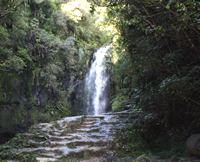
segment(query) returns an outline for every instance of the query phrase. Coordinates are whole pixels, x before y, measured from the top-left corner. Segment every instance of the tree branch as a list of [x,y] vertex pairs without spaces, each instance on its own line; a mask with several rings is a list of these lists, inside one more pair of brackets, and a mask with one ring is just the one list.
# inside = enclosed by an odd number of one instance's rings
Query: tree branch
[[[147,10],[146,9],[143,5],[143,8],[147,15],[150,16]],[[151,17],[149,17],[151,20],[151,21],[153,24],[154,27],[155,25],[155,21],[154,23],[153,19],[151,19]]]
[[[185,22],[183,20],[183,22],[187,27],[191,29],[196,33],[199,35],[200,35],[200,33],[190,25],[189,25]],[[174,15],[177,16],[178,19],[180,19],[180,16],[176,13],[171,10],[171,9],[167,9]],[[165,4],[164,6],[161,2],[160,4],[166,9]]]
[[178,45],[183,46],[187,48],[192,50],[196,55],[197,53],[197,55],[200,60],[200,50],[199,50],[193,46],[188,45],[183,43],[177,42],[172,39],[170,39]]
[[148,24],[154,29],[156,29],[156,26],[149,21],[145,19],[144,21]]
[[[17,10],[17,7],[24,3],[24,1],[22,1],[22,2],[16,5],[14,9],[13,8],[9,10],[10,9],[4,10],[6,13],[3,13],[3,15],[0,14],[0,19],[4,18],[5,17],[11,13],[12,12]],[[3,10],[2,9],[2,11],[3,11]]]
[[189,100],[195,103],[200,106],[200,103],[190,98],[183,96],[182,96],[178,94],[178,96],[183,98],[187,100]]

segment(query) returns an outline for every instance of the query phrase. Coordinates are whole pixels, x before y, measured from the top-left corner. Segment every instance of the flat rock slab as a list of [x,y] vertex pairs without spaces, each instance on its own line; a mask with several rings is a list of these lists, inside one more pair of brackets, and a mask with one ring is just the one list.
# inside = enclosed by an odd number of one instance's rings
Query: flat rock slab
[[94,158],[91,158],[87,160],[81,160],[78,162],[102,162],[106,159],[104,158],[92,157]]
[[46,158],[42,157],[38,157],[35,159],[39,162],[59,162],[59,160],[55,158]]

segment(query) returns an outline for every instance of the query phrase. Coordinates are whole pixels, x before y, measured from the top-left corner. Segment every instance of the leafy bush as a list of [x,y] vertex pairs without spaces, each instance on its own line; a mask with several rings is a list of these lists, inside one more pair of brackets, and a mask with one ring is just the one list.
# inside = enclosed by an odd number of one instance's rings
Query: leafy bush
[[[199,40],[199,13],[196,12],[200,4],[192,1],[169,1],[165,0],[158,3],[154,1],[142,1],[137,0],[133,1],[128,1],[114,4],[110,0],[100,5],[112,4],[108,9],[108,16],[111,20],[110,23],[114,25],[119,31],[118,39],[113,41],[112,56],[109,58],[113,61],[108,64],[110,68],[112,84],[112,92],[113,110],[118,109],[123,110],[123,102],[127,100],[131,103],[132,110],[136,112],[139,111],[145,114],[146,118],[143,122],[144,133],[143,135],[145,140],[150,141],[156,137],[160,137],[164,135],[171,137],[170,134],[176,135],[182,131],[186,137],[190,132],[199,133],[200,126],[199,121],[200,90],[199,92],[200,83],[199,68],[200,48],[198,38]],[[173,17],[177,18],[171,19]]]
[[151,141],[147,141],[145,137],[144,136],[144,128],[142,124],[137,122],[135,122],[130,126],[126,128],[123,128],[117,131],[115,135],[115,147],[118,156],[130,156],[137,157],[144,154],[148,155],[149,157],[158,158],[168,158],[174,155],[177,156],[183,156],[188,155],[189,157],[186,146],[185,141],[186,140],[185,136],[181,133],[169,136],[170,135],[157,136],[151,139]]

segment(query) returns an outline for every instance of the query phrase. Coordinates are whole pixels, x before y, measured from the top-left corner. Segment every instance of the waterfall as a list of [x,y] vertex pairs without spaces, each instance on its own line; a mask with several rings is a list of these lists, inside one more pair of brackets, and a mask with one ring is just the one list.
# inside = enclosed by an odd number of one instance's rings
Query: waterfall
[[103,64],[106,52],[109,48],[109,46],[105,47],[103,47],[98,50],[94,55],[94,60],[91,65],[90,69],[86,76],[85,80],[86,100],[86,106],[87,114],[92,115],[98,115],[103,113],[107,110],[109,103],[110,98],[109,97],[109,90],[110,92],[109,83],[109,73],[108,73],[106,68]]

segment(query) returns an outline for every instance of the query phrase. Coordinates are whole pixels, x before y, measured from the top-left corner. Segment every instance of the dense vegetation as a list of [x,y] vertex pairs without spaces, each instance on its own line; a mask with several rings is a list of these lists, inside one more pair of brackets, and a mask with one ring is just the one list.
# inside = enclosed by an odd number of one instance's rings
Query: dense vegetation
[[[0,0],[0,105],[18,105],[18,110],[15,114],[19,119],[13,119],[16,123],[45,121],[74,114],[74,101],[75,82],[84,78],[95,48],[103,45],[113,38],[112,45],[106,62],[111,74],[111,101],[113,112],[129,108],[140,116],[138,122],[127,128],[128,133],[116,140],[127,139],[122,148],[131,153],[136,151],[155,148],[153,154],[162,148],[166,150],[161,156],[167,153],[181,152],[184,150],[178,150],[183,144],[188,136],[195,133],[200,133],[199,109],[200,105],[200,2],[193,0],[119,0],[88,0],[91,4],[85,2],[77,5],[69,4],[73,7],[65,12],[62,5],[65,1],[37,0],[28,1],[12,0]],[[103,21],[96,21],[101,11],[98,7],[106,8]],[[112,27],[112,35],[108,35],[104,29],[108,26]],[[4,109],[0,108],[0,112],[3,113]],[[71,84],[66,85],[66,80]]]
[[[127,0],[119,2],[113,1],[95,1],[96,5],[108,6],[108,18],[111,24],[114,24],[119,34],[117,39],[113,46],[113,52],[112,52],[113,61],[107,63],[111,69],[114,68],[112,75],[113,96],[112,107],[114,111],[121,110],[128,107],[140,115],[139,124],[135,124],[129,128],[129,132],[126,138],[129,152],[133,153],[133,150],[143,150],[147,148],[157,153],[166,149],[165,153],[170,154],[181,152],[184,154],[183,150],[177,150],[182,147],[186,150],[185,143],[186,139],[192,134],[199,133],[200,122],[199,118],[200,112],[200,35],[200,2],[193,0],[159,0],[146,0],[142,1],[136,0]],[[135,138],[139,134],[139,138]]]
[[45,122],[67,116],[77,114],[75,99],[74,94],[80,81],[77,84],[77,80],[83,80],[93,54],[97,47],[102,46],[108,39],[106,33],[100,30],[96,22],[99,17],[99,12],[91,13],[89,4],[86,0],[76,2],[44,0],[33,0],[29,1],[17,0],[11,0],[7,1],[1,0],[0,3],[0,112],[1,118],[0,131],[5,137],[7,130],[14,134],[13,129],[20,131],[34,123],[41,122]]

